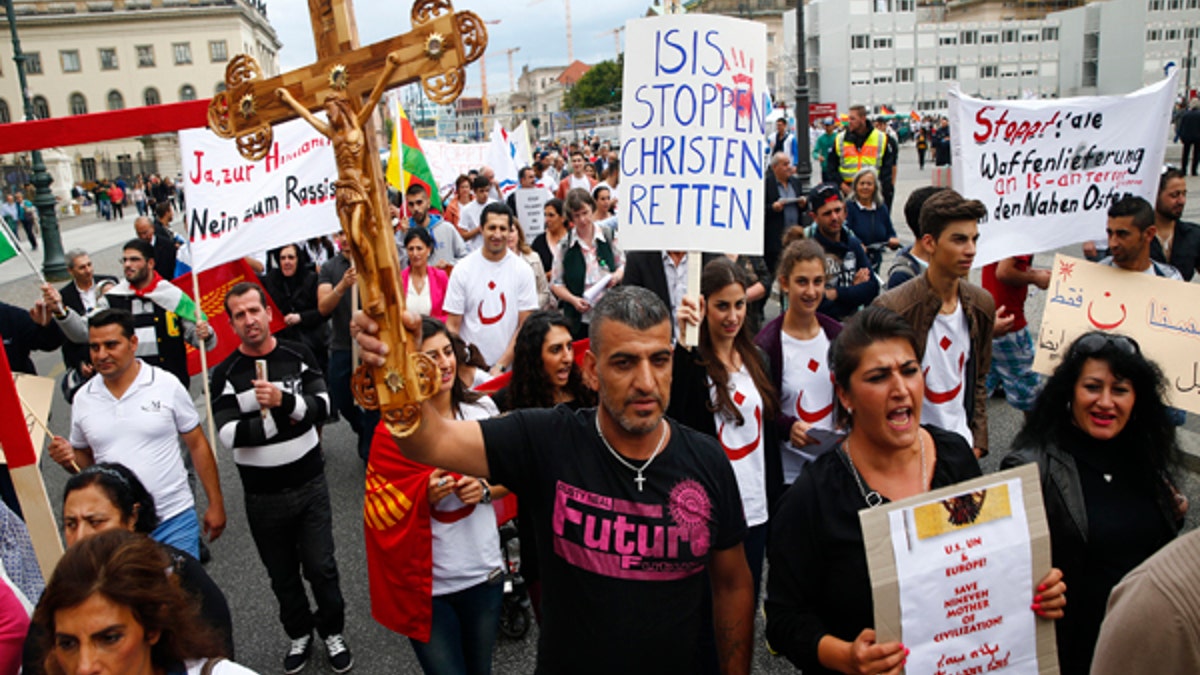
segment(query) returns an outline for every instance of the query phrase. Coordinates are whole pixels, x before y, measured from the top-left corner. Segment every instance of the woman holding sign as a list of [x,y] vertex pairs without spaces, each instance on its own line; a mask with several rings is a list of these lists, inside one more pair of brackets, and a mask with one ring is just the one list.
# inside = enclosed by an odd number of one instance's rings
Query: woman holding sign
[[753,580],[756,604],[759,593],[767,533],[768,514],[782,492],[783,479],[775,420],[780,405],[768,369],[766,355],[755,345],[746,324],[748,279],[742,269],[723,255],[705,265],[701,279],[701,303],[685,296],[678,311],[679,335],[685,334],[687,324],[699,324],[699,345],[692,350],[676,343],[668,416],[717,439],[734,469],[748,528],[744,545]]
[[1076,339],[1047,383],[1013,445],[1018,449],[1003,460],[1002,469],[1036,461],[1041,474],[1044,500],[1051,533],[1053,563],[1070,577],[1072,588],[1071,606],[1057,629],[1059,662],[1063,674],[1088,673],[1110,591],[1122,577],[1175,537],[1181,527],[1187,503],[1176,490],[1169,474],[1180,452],[1174,427],[1161,394],[1167,386],[1158,367],[1143,355],[1134,339],[1092,331]]
[[[831,347],[829,361],[835,382],[838,420],[849,432],[840,446],[806,466],[775,512],[769,553],[770,571],[766,603],[767,637],[770,645],[809,675],[816,673],[895,674],[902,670],[908,650],[900,642],[878,643],[873,626],[873,599],[858,511],[916,495],[982,475],[971,448],[958,434],[919,424],[924,392],[921,358],[923,342],[900,316],[884,308],[868,307],[848,322]],[[1043,618],[1059,618],[1066,603],[1061,573],[1053,569],[1040,583],[1031,608]]]

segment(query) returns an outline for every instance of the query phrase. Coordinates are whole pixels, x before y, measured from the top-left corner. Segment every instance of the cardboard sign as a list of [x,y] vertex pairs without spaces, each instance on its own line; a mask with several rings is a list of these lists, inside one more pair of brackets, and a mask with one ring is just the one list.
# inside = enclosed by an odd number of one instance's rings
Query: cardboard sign
[[544,212],[545,203],[552,197],[545,188],[535,187],[533,188],[519,188],[515,190],[516,216],[524,229],[527,242],[532,243],[533,238],[545,231]]
[[620,163],[621,168],[619,229],[622,247],[627,250],[684,250],[761,255],[763,247],[763,199],[766,144],[765,114],[770,106],[765,77],[767,67],[765,25],[716,15],[695,14],[639,19],[626,22],[627,50],[624,73]]
[[1052,277],[1042,318],[1033,369],[1049,376],[1060,363],[1074,340],[1088,331],[1101,331],[1126,335],[1136,340],[1143,354],[1161,367],[1168,384],[1167,391],[1169,405],[1200,414],[1200,287],[1184,282],[1098,264],[1057,254],[1052,269]]
[[[20,373],[14,373],[13,378],[17,391],[30,440],[33,446],[36,458],[39,462],[47,438],[46,431],[54,392],[55,382],[54,378],[42,377]],[[0,464],[8,464],[2,445],[0,445]]]
[[466,175],[472,169],[478,169],[485,164],[490,143],[451,143],[423,139],[421,143],[425,156],[443,195],[450,193],[453,199],[454,180],[460,175]]
[[202,271],[230,261],[284,245],[335,232],[341,228],[335,208],[335,185],[337,170],[331,143],[303,120],[294,120],[275,127],[272,147],[264,159],[253,163],[241,156],[235,143],[217,136],[206,129],[184,130],[179,136],[187,198],[186,226],[191,248],[193,270]]
[[1155,202],[1178,73],[1129,95],[1039,100],[992,101],[973,98],[954,88],[948,93],[954,188],[966,197],[981,200],[987,208],[987,219],[980,224],[978,251],[974,263],[977,268],[1006,257],[1046,251],[1089,240],[1103,240],[1107,208],[1128,192]]
[[1049,530],[1044,511],[1037,465],[1032,463],[859,512],[873,590],[877,641],[902,641],[910,650],[906,672],[951,675],[970,673],[1038,674],[1059,672],[1052,621],[1037,618],[1030,608],[1036,584],[1051,568]]

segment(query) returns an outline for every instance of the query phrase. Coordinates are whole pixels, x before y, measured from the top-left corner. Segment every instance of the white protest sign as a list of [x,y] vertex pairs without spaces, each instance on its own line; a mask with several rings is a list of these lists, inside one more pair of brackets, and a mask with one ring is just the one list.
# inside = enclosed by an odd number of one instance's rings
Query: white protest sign
[[515,214],[525,231],[526,239],[530,242],[545,230],[544,215],[544,205],[552,197],[545,188],[539,187],[519,188],[514,191],[516,208],[517,213]]
[[1177,74],[1128,95],[1041,100],[988,101],[968,96],[953,88],[949,94],[954,189],[965,196],[982,201],[987,208],[987,219],[980,224],[980,239],[974,265],[980,266],[1011,256],[1041,252],[1085,241],[1103,239],[1107,208],[1127,192],[1155,202],[1176,85]]
[[433,141],[422,139],[421,146],[431,170],[443,195],[450,187],[452,195],[453,184],[457,176],[466,174],[473,169],[478,169],[485,164],[489,143],[476,143],[470,144]]
[[910,649],[905,672],[956,675],[990,672],[1031,674],[1058,672],[1053,625],[1050,620],[1039,620],[1031,609],[1035,585],[1051,568],[1049,535],[1036,464],[1027,464],[859,512],[871,580],[877,638],[878,642],[900,641]]
[[337,171],[331,143],[303,120],[295,120],[274,127],[274,141],[265,159],[253,163],[240,155],[234,142],[218,137],[206,129],[184,130],[179,135],[187,202],[185,220],[192,253],[192,268],[197,272],[262,251],[334,232],[341,229],[335,207],[335,184]]
[[624,72],[620,199],[622,205],[619,227],[622,247],[627,250],[677,250],[761,254],[763,247],[763,197],[766,148],[764,116],[770,102],[766,84],[766,29],[764,24],[714,15],[696,14],[637,19],[626,22],[627,50]]
[[1056,254],[1051,272],[1052,277],[1041,321],[1033,370],[1048,375],[1053,373],[1077,338],[1089,331],[1123,334],[1136,339],[1142,353],[1159,365],[1167,382],[1166,393],[1172,406],[1200,414],[1200,301],[1200,287],[1189,283],[1121,269]]

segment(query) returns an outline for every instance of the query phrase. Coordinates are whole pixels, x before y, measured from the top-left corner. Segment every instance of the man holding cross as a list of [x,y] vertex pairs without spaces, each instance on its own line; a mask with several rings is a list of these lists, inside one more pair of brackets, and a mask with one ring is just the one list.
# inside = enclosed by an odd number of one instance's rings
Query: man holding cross
[[[584,370],[599,383],[600,407],[572,413],[565,408],[520,411],[485,421],[455,421],[442,418],[426,401],[420,426],[408,437],[394,439],[408,459],[506,484],[529,506],[537,536],[544,589],[537,671],[583,673],[697,673],[719,669],[725,673],[749,673],[753,624],[752,583],[742,544],[746,529],[737,485],[730,464],[714,440],[664,418],[669,399],[672,359],[670,312],[652,292],[634,286],[611,289],[595,306]],[[390,348],[373,336],[379,327],[361,312],[353,324],[365,363],[379,365]],[[408,312],[405,327],[416,330],[420,319]]]

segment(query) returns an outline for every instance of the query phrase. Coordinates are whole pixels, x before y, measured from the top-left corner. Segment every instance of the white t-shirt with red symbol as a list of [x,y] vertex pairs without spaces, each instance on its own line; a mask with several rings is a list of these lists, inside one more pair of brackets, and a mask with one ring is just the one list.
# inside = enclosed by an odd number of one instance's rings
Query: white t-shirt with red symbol
[[[834,429],[834,390],[832,376],[828,367],[828,354],[830,342],[824,331],[820,329],[816,336],[810,339],[796,339],[781,331],[781,343],[783,359],[781,405],[784,413],[797,418],[816,429],[829,430]],[[788,437],[780,439],[784,482],[790,485],[801,472],[804,465],[816,458],[804,448],[793,446]]]
[[925,378],[925,398],[920,422],[957,433],[973,446],[974,442],[964,405],[965,388],[974,384],[965,382],[966,365],[971,356],[970,351],[971,346],[969,328],[960,302],[952,314],[939,314],[929,330],[922,367]]
[[[747,525],[751,527],[764,523],[768,520],[763,429],[763,403],[761,395],[744,365],[741,369],[729,375],[730,397],[742,416],[743,424],[739,426],[735,418],[729,419],[719,412],[714,414],[718,441],[732,465],[739,488]],[[709,385],[711,398],[715,402],[716,390],[710,381]]]
[[[502,566],[495,512],[492,504],[465,505],[453,492],[431,506],[432,559],[433,565],[432,596],[440,596],[470,588],[484,582]],[[498,410],[491,398],[485,396],[476,403],[463,403],[459,420],[482,420],[498,415]]]
[[538,310],[538,300],[534,273],[528,263],[510,251],[498,263],[487,260],[481,250],[468,255],[452,272],[443,303],[444,312],[463,316],[459,335],[464,341],[477,347],[489,365],[494,365],[503,354],[519,323],[519,312]]

